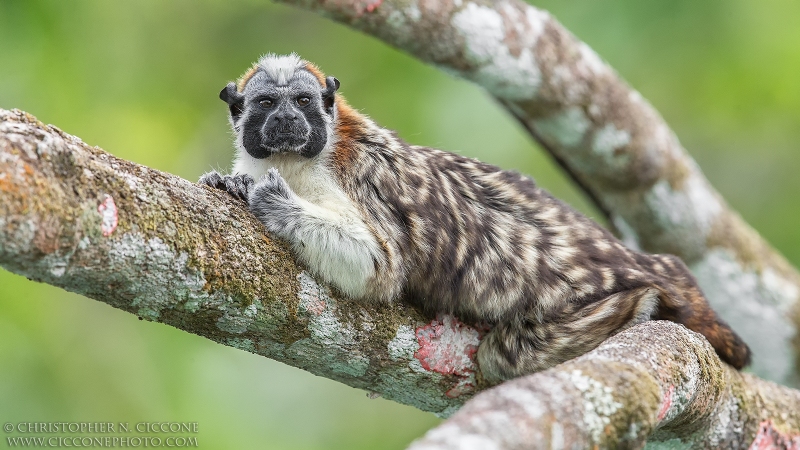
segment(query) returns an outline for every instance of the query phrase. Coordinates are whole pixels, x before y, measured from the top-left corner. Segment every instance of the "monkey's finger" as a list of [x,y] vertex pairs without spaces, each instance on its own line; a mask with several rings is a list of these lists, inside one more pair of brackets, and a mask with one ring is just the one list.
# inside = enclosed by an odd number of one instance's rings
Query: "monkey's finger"
[[239,190],[235,178],[227,175],[222,179],[224,186],[224,190],[226,190],[229,194],[235,198],[239,198]]
[[247,174],[243,174],[239,175],[236,175],[240,177],[248,188],[249,190],[255,183],[255,181],[253,177]]
[[218,188],[218,186],[221,181],[221,177],[217,171],[211,171],[201,176],[198,182],[200,184],[204,184],[214,188]]
[[248,187],[245,178],[242,176],[238,175],[232,178],[235,184],[237,192],[237,198],[238,198],[246,203],[248,202]]

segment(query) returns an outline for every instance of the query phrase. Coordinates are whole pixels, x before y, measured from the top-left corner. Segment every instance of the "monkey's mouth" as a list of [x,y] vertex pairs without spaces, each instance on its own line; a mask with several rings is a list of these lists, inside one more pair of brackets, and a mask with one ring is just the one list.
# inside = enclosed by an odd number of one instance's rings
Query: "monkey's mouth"
[[273,124],[267,123],[262,130],[261,137],[261,146],[271,153],[292,152],[300,152],[308,141],[310,131],[307,125],[302,121],[293,120],[295,121],[281,121]]
[[308,140],[307,135],[298,133],[294,131],[277,131],[265,135],[261,142],[261,147],[275,153],[293,151],[300,151],[307,142]]
[[295,153],[301,156],[310,158],[320,153],[324,147],[328,137],[322,132],[313,132],[309,126],[297,122],[297,124],[280,124],[270,127],[265,127],[255,133],[246,134],[242,143],[249,155],[258,159],[266,158],[272,155],[287,153]]

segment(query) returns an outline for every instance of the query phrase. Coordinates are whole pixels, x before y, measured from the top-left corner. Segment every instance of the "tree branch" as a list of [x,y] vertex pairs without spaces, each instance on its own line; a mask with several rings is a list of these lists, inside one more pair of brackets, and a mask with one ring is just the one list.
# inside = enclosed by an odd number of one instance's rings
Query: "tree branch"
[[265,356],[420,409],[446,415],[457,409],[475,388],[475,364],[472,358],[479,341],[479,332],[447,316],[433,322],[401,303],[390,308],[369,306],[339,299],[300,268],[286,246],[265,236],[263,227],[243,205],[224,193],[114,157],[20,111],[0,110],[0,266],[12,272],[93,298],[146,319],[165,323],[223,344]]
[[450,73],[478,83],[506,107],[598,205],[629,246],[652,252],[676,254],[689,264],[713,306],[752,347],[754,355],[754,369],[759,375],[784,383],[800,383],[800,336],[796,333],[800,319],[800,275],[723,201],[656,111],[591,49],[572,35],[548,13],[516,0],[280,0],[324,15],[376,37]]
[[700,335],[672,322],[652,321],[638,325],[611,338],[589,353],[552,369],[510,381],[477,395],[451,418],[411,446],[410,450],[490,449],[494,450],[570,448],[642,448],[646,441],[656,449],[661,442],[667,448],[724,448],[729,449],[762,448],[787,449],[800,447],[800,392],[738,372],[721,363],[708,342]]

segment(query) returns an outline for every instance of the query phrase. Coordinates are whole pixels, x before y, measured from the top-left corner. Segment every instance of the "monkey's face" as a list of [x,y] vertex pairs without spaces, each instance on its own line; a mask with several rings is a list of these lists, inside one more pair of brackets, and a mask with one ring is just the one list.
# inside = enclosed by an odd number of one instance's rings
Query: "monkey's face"
[[335,86],[322,87],[316,77],[305,70],[296,70],[289,79],[280,84],[270,77],[265,70],[259,69],[247,82],[242,92],[238,92],[235,85],[231,83],[220,93],[220,97],[228,103],[231,122],[237,135],[237,145],[243,147],[251,157],[262,159],[277,153],[292,152],[309,158],[317,155],[326,147],[333,121],[333,100],[338,81],[330,77],[327,81]]

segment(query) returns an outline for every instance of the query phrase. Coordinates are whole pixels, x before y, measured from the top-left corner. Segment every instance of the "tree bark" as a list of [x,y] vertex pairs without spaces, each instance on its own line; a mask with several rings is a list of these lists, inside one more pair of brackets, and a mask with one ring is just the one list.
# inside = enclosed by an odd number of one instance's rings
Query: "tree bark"
[[753,370],[761,376],[786,384],[800,385],[800,337],[797,333],[800,317],[800,274],[723,201],[658,113],[587,45],[579,40],[546,12],[517,0],[279,0],[324,15],[369,34],[447,72],[475,82],[496,98],[528,131],[590,197],[629,246],[653,253],[669,253],[681,257],[692,269],[714,309],[750,344],[754,354]]
[[409,450],[440,450],[473,449],[497,450],[570,448],[575,449],[603,448],[624,449],[648,448],[737,449],[777,449],[800,448],[800,392],[738,372],[720,361],[707,341],[700,335],[672,322],[651,321],[629,329],[609,339],[590,353],[549,370],[513,380],[478,394],[451,418],[411,446]]

